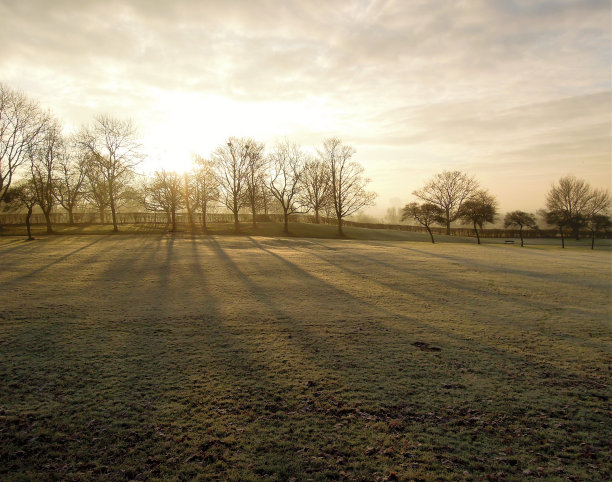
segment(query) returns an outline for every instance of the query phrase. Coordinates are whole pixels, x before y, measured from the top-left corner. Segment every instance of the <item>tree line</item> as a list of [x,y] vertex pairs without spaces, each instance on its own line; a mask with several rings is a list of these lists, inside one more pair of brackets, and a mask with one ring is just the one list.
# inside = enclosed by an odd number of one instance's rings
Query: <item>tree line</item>
[[[495,222],[498,215],[497,199],[485,189],[480,188],[479,182],[472,176],[459,171],[443,171],[432,178],[420,189],[413,191],[413,195],[423,202],[411,202],[402,209],[401,220],[413,220],[424,226],[430,236],[431,242],[435,242],[430,226],[437,224],[446,226],[446,235],[450,235],[451,222],[457,221],[472,225],[479,245],[480,237],[478,229],[482,229],[485,224]],[[562,247],[565,247],[565,238],[570,231],[578,240],[582,229],[588,229],[591,235],[593,249],[596,235],[612,227],[608,212],[611,202],[608,191],[593,188],[585,181],[572,176],[565,176],[552,185],[546,197],[546,208],[536,212],[548,225],[555,226],[560,232]],[[522,247],[524,246],[523,229],[538,229],[536,216],[532,213],[517,210],[505,214],[504,221],[504,228],[518,228]]]
[[[209,158],[195,155],[192,171],[182,174],[161,169],[149,177],[139,175],[136,169],[143,159],[142,151],[133,122],[102,115],[70,136],[63,135],[60,122],[21,93],[0,84],[0,207],[7,209],[27,209],[26,224],[31,239],[30,218],[35,206],[39,207],[45,217],[48,233],[52,233],[51,211],[59,205],[67,211],[70,224],[74,224],[74,212],[78,205],[89,204],[97,209],[103,223],[106,211],[110,209],[114,231],[118,231],[117,210],[127,202],[143,206],[148,210],[165,212],[174,231],[177,212],[186,210],[192,223],[198,213],[206,232],[206,214],[213,204],[220,204],[233,214],[235,231],[239,233],[238,213],[247,208],[252,214],[252,223],[256,225],[258,212],[268,212],[272,204],[283,213],[285,234],[289,232],[288,222],[291,214],[313,212],[317,223],[323,211],[336,217],[339,233],[343,237],[343,220],[364,207],[372,205],[377,195],[367,190],[369,179],[365,177],[363,167],[353,160],[355,149],[334,137],[325,139],[314,156],[290,141],[279,142],[267,151],[263,143],[250,138],[231,137],[212,152]],[[13,182],[18,171],[26,173],[17,184]]]
[[[162,170],[148,177],[138,174],[137,168],[144,158],[135,127],[131,121],[100,115],[71,135],[65,135],[58,119],[20,92],[0,83],[0,210],[25,209],[28,235],[31,239],[30,218],[35,207],[39,207],[45,218],[48,232],[53,232],[51,213],[57,206],[66,210],[70,224],[74,224],[74,210],[85,205],[96,208],[103,223],[109,210],[114,231],[118,231],[117,210],[129,203],[150,211],[166,213],[169,224],[176,230],[176,213],[186,211],[191,224],[199,217],[205,233],[207,214],[213,206],[223,206],[233,215],[235,232],[240,232],[239,212],[249,210],[255,227],[258,213],[282,212],[285,233],[289,232],[289,215],[312,212],[317,223],[322,215],[336,218],[339,234],[343,235],[343,219],[374,203],[376,194],[368,190],[363,167],[352,159],[356,150],[335,137],[325,139],[314,156],[287,140],[276,144],[267,150],[264,144],[253,139],[230,137],[207,157],[194,156],[192,169],[186,173]],[[497,199],[473,177],[460,171],[442,171],[412,193],[420,202],[409,203],[402,210],[401,221],[415,221],[424,227],[434,242],[431,226],[438,224],[446,227],[449,235],[451,223],[458,221],[472,226],[478,242],[484,225],[495,222],[498,215]],[[559,229],[563,248],[568,233],[578,237],[581,229],[587,228],[592,234],[593,243],[596,234],[611,227],[608,213],[610,198],[607,191],[594,189],[585,181],[567,175],[551,187],[546,199],[546,208],[537,212],[547,224]],[[523,229],[538,229],[534,213],[514,211],[505,215],[504,227],[518,228],[523,247]]]

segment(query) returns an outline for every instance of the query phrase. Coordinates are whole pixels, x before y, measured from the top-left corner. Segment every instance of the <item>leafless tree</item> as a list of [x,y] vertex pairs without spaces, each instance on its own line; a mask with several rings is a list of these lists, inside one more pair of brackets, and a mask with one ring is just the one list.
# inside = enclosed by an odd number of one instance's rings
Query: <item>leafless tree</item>
[[42,130],[40,142],[37,143],[28,150],[28,155],[30,162],[30,171],[32,183],[36,192],[37,202],[43,213],[46,223],[46,229],[47,233],[52,233],[51,212],[56,202],[55,191],[55,176],[56,167],[65,149],[65,145],[61,130],[61,126],[57,120],[49,118]]
[[215,173],[213,162],[205,159],[197,155],[194,161],[194,169],[190,176],[190,197],[193,203],[195,209],[197,209],[201,212],[202,226],[203,232],[207,233],[207,215],[210,205],[219,200],[219,181]]
[[558,210],[559,211],[548,211],[541,209],[536,213],[543,219],[545,223],[551,226],[554,226],[559,229],[559,231],[561,238],[562,248],[565,248],[565,240],[566,228],[571,227],[571,221],[567,216],[566,212]]
[[245,192],[252,214],[252,221],[253,227],[256,227],[256,222],[257,208],[260,203],[260,195],[262,184],[265,185],[263,172],[264,173],[266,161],[264,154],[264,145],[251,139],[247,139],[245,143],[247,159],[246,188]]
[[100,162],[92,162],[93,153],[87,153],[88,157],[84,161],[85,177],[86,177],[83,195],[85,200],[96,207],[98,211],[101,223],[105,224],[106,212],[110,205],[110,199],[108,185],[100,168]]
[[441,207],[445,211],[446,229],[446,234],[450,236],[450,226],[451,222],[457,219],[459,210],[464,202],[472,198],[478,189],[478,183],[475,179],[460,171],[443,171],[429,180],[423,188],[412,192],[413,195],[426,202],[435,204]]
[[320,220],[320,214],[330,203],[330,177],[327,164],[321,160],[308,160],[305,165],[302,177],[302,189],[300,195],[300,203],[310,210],[314,211],[315,219],[315,223],[319,224]]
[[92,125],[84,128],[79,135],[79,143],[91,154],[89,162],[94,164],[96,172],[100,174],[107,185],[108,201],[111,212],[114,231],[118,231],[118,227],[116,211],[125,186],[133,176],[135,168],[142,160],[141,147],[138,141],[135,128],[130,120],[122,120],[105,115],[99,115]]
[[239,232],[240,228],[238,215],[240,209],[244,206],[247,201],[246,191],[247,187],[248,165],[250,160],[249,151],[250,147],[248,139],[230,137],[226,143],[220,146],[213,152],[212,157],[219,182],[220,194],[220,200],[225,207],[231,211],[234,217],[234,226],[235,232]]
[[497,201],[491,194],[484,190],[479,190],[467,200],[463,202],[458,212],[457,217],[467,224],[472,224],[477,238],[477,243],[480,244],[480,236],[478,232],[478,227],[483,228],[484,224],[494,222],[497,214]]
[[298,197],[301,187],[301,178],[306,160],[306,156],[299,146],[285,141],[276,145],[269,158],[270,162],[270,175],[269,188],[274,197],[279,201],[283,211],[284,225],[284,233],[289,235],[288,223],[289,215],[304,211],[298,201]]
[[581,227],[585,226],[589,218],[595,215],[604,213],[610,207],[610,197],[607,191],[593,189],[586,181],[579,179],[574,176],[565,176],[559,180],[557,184],[553,184],[547,195],[546,202],[546,207],[548,212],[562,213],[566,223],[572,230],[574,236],[579,240],[579,232]]
[[27,211],[25,220],[27,229],[28,241],[33,240],[31,232],[31,226],[30,219],[34,208],[38,201],[36,189],[31,179],[27,179],[20,182],[6,192],[4,200],[5,201],[4,210],[16,210],[25,207]]
[[345,217],[355,213],[362,208],[373,204],[376,197],[376,193],[366,191],[365,188],[370,179],[363,177],[364,168],[358,163],[350,161],[355,152],[352,146],[343,144],[339,138],[329,138],[324,140],[322,148],[318,152],[320,159],[326,164],[330,178],[330,190],[333,207],[337,220],[340,237],[344,235],[342,224]]
[[432,224],[442,224],[445,222],[444,211],[440,206],[432,203],[426,203],[420,204],[413,202],[406,205],[402,210],[401,220],[404,221],[411,219],[415,220],[425,227],[430,236],[432,244],[435,243],[431,227]]
[[33,149],[40,136],[41,131],[46,124],[47,116],[36,103],[32,102],[22,93],[11,89],[4,84],[0,82],[0,205],[1,205],[17,171],[28,158],[28,151]]
[[531,229],[537,229],[537,223],[535,218],[533,214],[518,210],[506,214],[504,220],[504,228],[515,227],[519,227],[519,234],[521,241],[521,247],[524,247],[523,230],[524,228]]
[[145,191],[145,206],[148,210],[155,211],[162,211],[166,213],[172,232],[176,231],[176,217],[177,211],[183,208],[185,203],[184,188],[184,181],[182,176],[175,172],[162,170],[155,172],[153,178],[146,184]]
[[591,234],[591,248],[593,251],[595,244],[595,238],[597,234],[601,232],[606,233],[612,226],[612,222],[609,217],[609,216],[601,214],[595,214],[590,217],[587,221],[586,225],[589,230]]
[[74,210],[82,197],[86,179],[86,170],[87,158],[85,153],[78,149],[73,139],[68,139],[65,143],[64,148],[61,152],[56,166],[54,195],[58,203],[67,211],[70,225],[74,225]]

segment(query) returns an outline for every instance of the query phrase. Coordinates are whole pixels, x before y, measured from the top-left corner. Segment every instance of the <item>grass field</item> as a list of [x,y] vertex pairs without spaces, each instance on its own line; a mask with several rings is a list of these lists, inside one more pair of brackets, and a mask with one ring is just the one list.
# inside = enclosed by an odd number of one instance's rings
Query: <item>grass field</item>
[[497,479],[605,480],[611,477],[612,411],[609,388],[612,366],[611,286],[612,259],[610,250],[566,249],[554,246],[528,247],[406,241],[167,235],[50,236],[29,243],[18,237],[0,236],[0,480],[76,479],[293,479],[422,480]]

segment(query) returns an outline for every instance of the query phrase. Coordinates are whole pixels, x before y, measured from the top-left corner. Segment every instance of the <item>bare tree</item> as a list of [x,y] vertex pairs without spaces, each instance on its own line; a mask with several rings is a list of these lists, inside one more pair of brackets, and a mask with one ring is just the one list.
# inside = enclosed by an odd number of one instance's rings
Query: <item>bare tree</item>
[[211,203],[219,201],[219,181],[215,173],[213,162],[209,160],[204,159],[200,156],[196,156],[194,169],[190,176],[190,197],[193,202],[194,208],[198,209],[201,213],[202,225],[203,232],[207,233],[207,215]]
[[306,160],[306,156],[302,150],[296,145],[286,141],[276,145],[270,156],[270,175],[269,188],[273,195],[279,202],[283,210],[284,224],[284,233],[289,235],[288,223],[289,215],[303,211],[298,201],[301,185],[301,178]]
[[220,146],[213,152],[212,156],[219,182],[220,194],[220,200],[224,206],[232,212],[234,217],[234,229],[237,234],[240,230],[238,213],[247,201],[246,193],[249,157],[249,140],[230,137],[226,143]]
[[85,187],[87,157],[77,147],[73,140],[67,140],[56,164],[55,183],[54,195],[58,203],[67,211],[69,220],[69,225],[74,225],[74,210],[83,195],[83,191]]
[[83,129],[79,135],[79,141],[82,146],[91,153],[90,161],[107,185],[108,195],[108,202],[111,212],[114,231],[118,231],[118,226],[116,213],[118,203],[124,193],[124,189],[134,174],[135,167],[141,162],[142,158],[140,151],[141,146],[137,139],[135,128],[130,120],[122,120],[105,115],[99,115],[92,125]]
[[56,201],[55,194],[55,174],[56,166],[65,148],[64,140],[61,131],[61,126],[57,120],[53,119],[49,119],[43,128],[40,141],[28,150],[28,156],[30,160],[30,169],[32,184],[36,192],[37,202],[43,213],[46,223],[46,230],[49,234],[53,232],[51,220],[50,216]]
[[542,209],[538,211],[538,215],[542,217],[545,223],[551,226],[555,226],[559,231],[561,238],[562,248],[565,248],[565,229],[571,226],[571,220],[567,217],[567,213],[559,210],[555,211],[547,211]]
[[591,234],[591,249],[594,249],[596,235],[601,232],[606,233],[612,226],[612,222],[609,217],[609,216],[601,214],[595,214],[590,217],[587,221],[587,227]]
[[148,210],[155,211],[162,211],[166,213],[168,219],[168,223],[172,225],[171,232],[176,231],[176,215],[177,211],[184,207],[185,200],[184,191],[184,181],[181,175],[175,172],[162,170],[155,172],[153,178],[146,184],[145,191],[145,206]]
[[515,227],[519,227],[519,234],[521,241],[521,247],[524,247],[523,230],[524,228],[531,229],[537,229],[537,223],[535,218],[533,214],[518,210],[506,214],[504,220],[504,228]]
[[34,240],[31,233],[31,225],[30,221],[34,206],[38,203],[37,193],[34,185],[31,179],[27,179],[6,191],[4,200],[5,202],[4,210],[17,210],[24,206],[27,210],[25,221],[27,230],[28,241]]
[[1,205],[17,171],[28,158],[28,151],[32,150],[40,135],[42,129],[46,123],[47,114],[43,113],[37,104],[31,101],[22,93],[11,89],[4,84],[0,82],[0,205]]
[[435,243],[433,235],[430,226],[435,223],[442,224],[445,222],[444,211],[440,206],[430,203],[417,204],[415,201],[406,205],[402,210],[401,220],[404,221],[411,219],[415,220],[425,227],[430,236],[432,244]]
[[547,195],[546,202],[547,211],[562,213],[566,223],[572,230],[574,236],[579,240],[579,232],[581,227],[585,226],[589,218],[595,215],[605,212],[610,206],[610,198],[607,191],[593,189],[586,181],[579,179],[574,176],[565,176],[558,181],[558,184],[553,184]]
[[459,217],[458,213],[463,203],[473,197],[478,188],[478,183],[475,179],[460,171],[443,171],[429,180],[423,188],[412,192],[413,195],[426,202],[435,204],[441,207],[445,211],[446,229],[446,234],[450,236],[450,224]]
[[331,198],[338,225],[339,235],[344,236],[342,222],[345,217],[355,213],[362,208],[373,204],[376,197],[376,193],[366,191],[365,187],[370,180],[363,177],[364,168],[358,163],[350,161],[355,152],[352,146],[343,144],[339,138],[329,138],[324,140],[322,148],[318,152],[320,159],[326,164],[330,178],[330,188]]
[[84,161],[85,175],[86,179],[83,194],[84,197],[89,203],[94,205],[98,211],[101,223],[105,224],[106,212],[110,205],[110,198],[108,189],[108,185],[100,168],[100,163],[91,161],[93,155],[89,153],[87,158]]
[[485,190],[479,190],[467,200],[463,202],[458,212],[457,217],[462,220],[467,224],[472,224],[477,238],[477,243],[480,244],[480,236],[478,232],[478,227],[483,228],[484,224],[494,222],[497,212],[497,203],[494,197]]
[[263,173],[265,167],[266,159],[264,155],[264,145],[251,139],[246,139],[245,144],[247,159],[246,186],[246,194],[252,213],[252,225],[256,228],[256,220],[257,208],[260,203],[260,193],[264,178]]
[[321,160],[310,160],[306,162],[302,178],[302,189],[300,195],[300,203],[310,210],[314,211],[315,219],[315,223],[319,224],[320,220],[320,214],[330,202],[330,177],[327,164]]

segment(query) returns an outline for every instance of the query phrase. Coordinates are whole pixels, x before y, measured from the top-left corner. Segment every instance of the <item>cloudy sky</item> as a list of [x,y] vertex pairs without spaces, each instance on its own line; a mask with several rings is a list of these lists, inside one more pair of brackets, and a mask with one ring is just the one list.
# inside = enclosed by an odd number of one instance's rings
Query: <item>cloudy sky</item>
[[576,174],[598,187],[611,188],[611,9],[609,0],[354,0],[134,1],[0,0],[0,81],[35,98],[63,121],[69,131],[103,113],[132,118],[138,126],[148,155],[146,169],[181,169],[189,164],[192,152],[206,156],[229,136],[251,136],[270,145],[285,136],[312,150],[326,137],[334,135],[353,145],[379,196],[373,215],[412,200],[411,192],[437,172],[446,169],[468,171],[499,197],[501,211],[542,208],[549,185],[564,174]]

